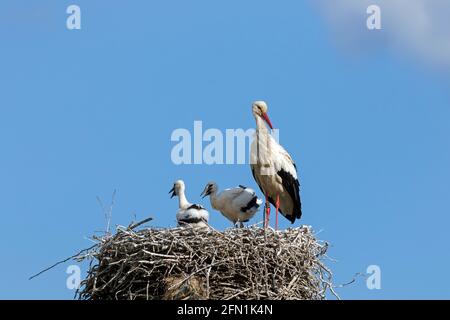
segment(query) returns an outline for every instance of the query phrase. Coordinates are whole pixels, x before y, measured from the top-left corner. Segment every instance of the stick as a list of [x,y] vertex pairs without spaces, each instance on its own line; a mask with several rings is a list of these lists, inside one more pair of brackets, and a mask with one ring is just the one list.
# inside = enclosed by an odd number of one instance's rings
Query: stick
[[148,218],[143,220],[139,222],[132,224],[128,226],[127,230],[132,230],[154,219],[151,217]]
[[100,244],[96,244],[88,248],[82,250],[76,254],[72,256],[58,262],[34,275],[28,278],[30,279],[27,280],[31,280],[44,273],[59,265],[68,261],[78,256],[84,252],[88,251],[94,248]]

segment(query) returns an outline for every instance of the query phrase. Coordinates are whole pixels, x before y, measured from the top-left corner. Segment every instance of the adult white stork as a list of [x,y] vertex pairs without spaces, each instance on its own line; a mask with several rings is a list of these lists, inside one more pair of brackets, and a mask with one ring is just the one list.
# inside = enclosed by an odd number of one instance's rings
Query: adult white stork
[[179,226],[185,226],[189,225],[196,228],[203,228],[208,227],[209,213],[205,208],[198,204],[191,204],[187,199],[185,195],[185,183],[181,180],[179,180],[174,183],[173,188],[168,192],[173,194],[171,194],[171,198],[178,195],[179,201],[179,209],[176,215],[177,221]]
[[201,195],[203,198],[210,195],[211,206],[216,210],[220,211],[222,215],[232,222],[234,227],[239,222],[241,227],[243,227],[243,223],[248,221],[255,215],[262,203],[262,200],[257,197],[255,191],[239,184],[239,187],[226,189],[219,193],[217,184],[214,182],[209,182],[206,186]]
[[256,131],[255,138],[251,146],[251,157],[250,157],[252,173],[255,180],[264,194],[266,199],[265,222],[265,228],[268,224],[270,215],[270,203],[276,207],[276,221],[275,228],[278,229],[278,211],[292,223],[301,218],[302,214],[299,188],[300,186],[297,174],[297,169],[293,160],[287,151],[279,144],[275,140],[269,132],[266,124],[273,130],[272,124],[267,114],[267,104],[263,101],[255,101],[252,106],[253,115],[256,121]]

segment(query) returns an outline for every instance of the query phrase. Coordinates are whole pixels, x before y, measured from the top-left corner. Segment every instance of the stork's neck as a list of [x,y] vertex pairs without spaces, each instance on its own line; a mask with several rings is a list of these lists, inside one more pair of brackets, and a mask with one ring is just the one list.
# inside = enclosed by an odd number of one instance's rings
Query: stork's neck
[[263,119],[259,116],[255,116],[256,120],[257,133],[258,135],[260,134],[269,135],[269,131],[266,124]]
[[190,204],[187,199],[185,195],[185,194],[184,190],[181,190],[179,196],[178,195],[179,201],[179,208],[182,209],[186,209],[189,205]]
[[272,148],[272,137],[266,124],[262,118],[258,116],[256,119],[257,128],[256,129],[256,135],[257,143],[258,143],[260,147],[264,145],[264,148],[268,150]]
[[211,205],[214,209],[218,210],[220,206],[218,197],[217,196],[217,191],[214,191],[210,193],[210,201]]

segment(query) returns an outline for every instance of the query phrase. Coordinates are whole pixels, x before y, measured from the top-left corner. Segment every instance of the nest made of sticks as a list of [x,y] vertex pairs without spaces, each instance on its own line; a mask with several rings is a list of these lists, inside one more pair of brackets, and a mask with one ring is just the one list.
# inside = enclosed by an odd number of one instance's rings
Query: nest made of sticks
[[94,257],[78,295],[79,299],[169,299],[174,300],[193,299],[326,299],[327,289],[333,291],[331,283],[331,272],[322,262],[328,245],[317,240],[309,226],[278,231],[256,227],[228,229],[222,232],[211,230],[203,230],[186,228],[160,229],[151,228],[137,231],[119,227],[115,235],[103,237],[94,251],[80,258]]

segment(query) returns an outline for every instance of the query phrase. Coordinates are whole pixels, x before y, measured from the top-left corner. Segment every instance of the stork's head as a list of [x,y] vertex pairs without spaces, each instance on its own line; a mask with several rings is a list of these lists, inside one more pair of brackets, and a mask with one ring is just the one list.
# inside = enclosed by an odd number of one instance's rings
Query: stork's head
[[217,192],[218,188],[217,184],[214,182],[209,182],[205,187],[205,188],[201,194],[200,196],[204,197],[203,198],[216,192]]
[[172,189],[169,191],[169,195],[171,192],[171,198],[176,197],[174,196],[179,196],[182,191],[183,193],[185,189],[185,185],[183,181],[181,180],[177,180],[174,184]]
[[252,106],[252,111],[255,118],[256,120],[258,116],[259,117],[263,119],[272,130],[273,128],[273,127],[269,118],[267,114],[268,109],[267,104],[263,101],[255,101]]

